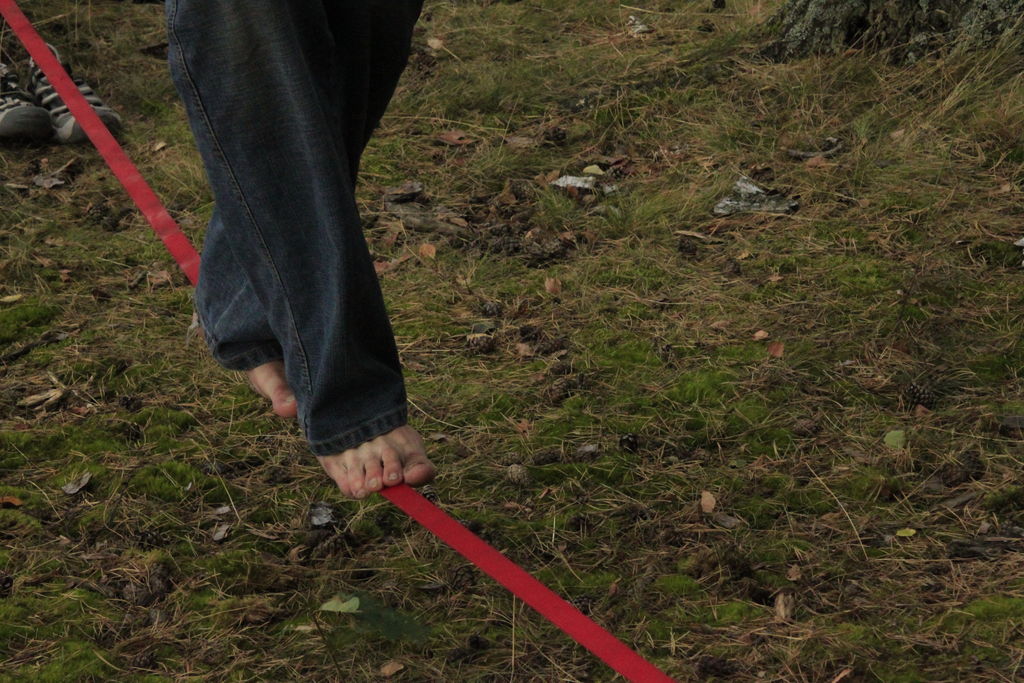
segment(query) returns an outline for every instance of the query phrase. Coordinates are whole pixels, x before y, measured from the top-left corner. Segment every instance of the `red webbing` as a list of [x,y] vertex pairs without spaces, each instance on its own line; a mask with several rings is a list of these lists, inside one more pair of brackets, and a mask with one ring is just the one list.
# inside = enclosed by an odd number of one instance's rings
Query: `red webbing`
[[[383,490],[382,495],[439,538],[629,680],[640,682],[672,682],[670,678],[477,536],[407,485],[403,484]],[[117,142],[87,102],[57,59],[13,0],[0,0],[0,13],[69,108],[71,112],[193,285],[198,281],[199,255]]]

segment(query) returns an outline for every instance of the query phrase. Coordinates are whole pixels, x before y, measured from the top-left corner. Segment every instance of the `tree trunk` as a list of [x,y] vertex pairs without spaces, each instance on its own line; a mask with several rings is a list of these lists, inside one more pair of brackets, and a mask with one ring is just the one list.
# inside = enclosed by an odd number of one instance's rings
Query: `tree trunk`
[[930,52],[948,45],[979,47],[991,44],[1009,32],[1020,33],[1024,20],[1024,0],[789,0],[771,20],[776,39],[762,52],[766,57],[780,61],[821,53],[835,53],[851,48],[889,49],[896,62],[913,62]]

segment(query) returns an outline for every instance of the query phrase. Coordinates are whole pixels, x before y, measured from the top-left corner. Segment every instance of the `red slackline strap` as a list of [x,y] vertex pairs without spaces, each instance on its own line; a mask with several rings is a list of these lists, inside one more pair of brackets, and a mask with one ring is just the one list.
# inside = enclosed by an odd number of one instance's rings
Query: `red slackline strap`
[[[645,683],[672,683],[670,678],[477,536],[407,485],[403,484],[382,490],[382,495],[577,641],[630,681]],[[199,255],[134,165],[85,99],[57,59],[13,0],[0,0],[0,13],[69,108],[71,112],[193,285],[198,281]]]

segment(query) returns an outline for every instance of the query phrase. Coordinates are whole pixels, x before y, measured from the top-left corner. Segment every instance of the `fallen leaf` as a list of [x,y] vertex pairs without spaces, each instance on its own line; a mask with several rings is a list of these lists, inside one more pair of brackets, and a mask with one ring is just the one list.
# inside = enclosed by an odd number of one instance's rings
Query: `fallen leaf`
[[906,444],[906,432],[903,430],[891,430],[885,434],[883,440],[885,444],[891,448],[898,449],[902,449]]
[[539,145],[540,141],[535,138],[524,136],[510,136],[505,139],[506,144],[515,148],[531,148]]
[[453,129],[440,134],[437,139],[444,144],[455,146],[461,146],[473,144],[477,141],[471,138],[466,132],[460,129]]
[[759,330],[753,334],[753,338],[755,341],[759,341],[767,339],[770,337],[770,333],[765,330]]
[[717,502],[715,496],[710,492],[705,490],[701,492],[700,505],[701,509],[704,514],[709,514],[713,513]]
[[320,605],[319,610],[340,613],[359,613],[360,599],[357,597],[353,597],[347,600],[342,600],[341,596],[337,596]]
[[312,632],[316,630],[315,626],[311,624],[300,624],[296,625],[287,627],[291,630],[302,633],[308,633]]
[[157,287],[170,285],[172,281],[172,273],[167,270],[160,270],[156,271],[151,271],[147,273],[148,282],[151,287]]
[[436,248],[433,244],[429,243],[422,243],[419,248],[419,254],[420,258],[424,259],[428,259],[432,260],[436,258]]
[[523,436],[527,436],[532,431],[533,425],[531,422],[525,419],[521,419],[520,421],[514,424],[516,431]]
[[743,524],[743,520],[721,512],[712,514],[711,519],[720,526],[727,529],[733,529]]
[[88,484],[92,477],[92,472],[87,471],[78,478],[67,483],[62,487],[62,491],[69,495],[73,495],[77,493],[81,490]]
[[546,291],[551,294],[556,295],[562,292],[562,286],[560,281],[556,278],[546,278],[544,286]]
[[905,129],[899,129],[892,131],[889,135],[890,139],[895,141],[900,139],[904,137],[905,133]]
[[802,569],[797,565],[791,565],[787,571],[786,576],[787,579],[794,582],[799,581],[802,577]]
[[795,597],[791,594],[786,592],[782,592],[776,595],[774,606],[776,617],[781,621],[790,621],[795,610],[796,602]]
[[35,176],[33,179],[34,184],[45,189],[50,189],[64,185],[65,181],[54,175],[44,175],[40,174]]
[[70,282],[72,278],[71,278],[70,274],[72,273],[71,269],[61,269],[57,272],[59,273],[59,277],[62,282]]
[[768,356],[776,358],[782,358],[784,354],[785,347],[784,343],[779,341],[775,341],[768,344],[767,348]]
[[0,508],[8,508],[19,507],[23,504],[22,500],[16,497],[12,496],[0,496]]
[[444,43],[441,39],[435,38],[428,38],[426,42],[429,47],[434,50],[440,50],[444,49]]
[[534,355],[533,348],[529,344],[520,342],[515,345],[516,354],[520,357],[530,357]]
[[222,523],[215,527],[211,535],[213,541],[218,542],[223,541],[227,536],[231,526],[229,523]]
[[152,149],[153,152],[158,152],[164,149],[168,146],[166,142],[160,141],[155,144]]
[[585,175],[597,176],[601,176],[605,175],[605,171],[598,165],[594,164],[595,165],[590,165],[584,168],[581,172]]
[[0,303],[8,304],[16,302],[22,299],[24,295],[22,294],[13,294],[0,298]]
[[930,414],[932,411],[922,405],[919,404],[915,406],[913,413],[915,417],[924,417]]
[[783,280],[783,275],[773,274],[767,278],[767,281],[773,283],[777,283]]
[[745,250],[736,256],[736,260],[745,260],[751,258],[752,254],[749,250]]
[[313,528],[318,528],[327,526],[331,524],[335,521],[333,508],[330,503],[323,501],[313,502],[310,509],[310,523]]
[[826,158],[820,155],[819,155],[808,158],[804,163],[804,165],[809,168],[820,168],[825,167],[830,165]]
[[908,538],[913,536],[917,533],[916,529],[910,528],[901,528],[895,532],[895,536],[903,538]]
[[381,666],[379,670],[380,674],[386,677],[390,677],[397,673],[405,668],[404,664],[393,660]]

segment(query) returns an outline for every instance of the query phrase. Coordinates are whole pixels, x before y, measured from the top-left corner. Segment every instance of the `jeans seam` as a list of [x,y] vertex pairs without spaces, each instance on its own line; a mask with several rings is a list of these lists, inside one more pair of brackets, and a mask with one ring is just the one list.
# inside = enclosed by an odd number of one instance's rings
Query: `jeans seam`
[[[283,280],[264,240],[262,231],[252,212],[250,205],[225,154],[217,136],[211,124],[204,105],[186,62],[181,44],[176,32],[175,23],[178,7],[175,3],[168,26],[169,39],[174,42],[176,49],[170,52],[176,55],[182,75],[189,88],[197,110],[200,114],[204,125],[211,138],[214,148],[255,231],[260,248],[281,288],[282,292],[286,291]],[[284,296],[284,301],[298,352],[301,359],[300,368],[308,395],[312,396],[313,393],[307,355],[297,328],[295,316],[287,296]]]

